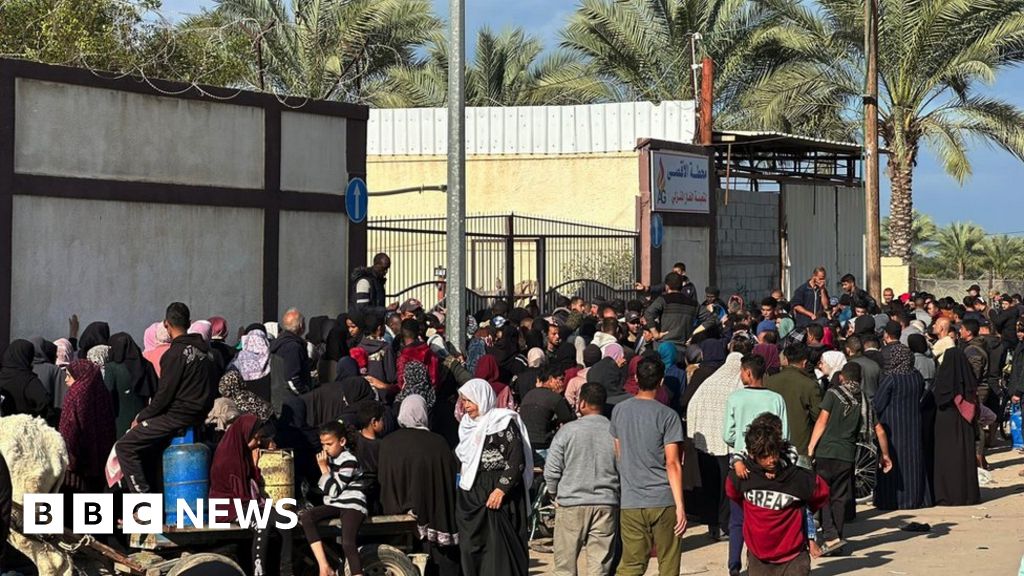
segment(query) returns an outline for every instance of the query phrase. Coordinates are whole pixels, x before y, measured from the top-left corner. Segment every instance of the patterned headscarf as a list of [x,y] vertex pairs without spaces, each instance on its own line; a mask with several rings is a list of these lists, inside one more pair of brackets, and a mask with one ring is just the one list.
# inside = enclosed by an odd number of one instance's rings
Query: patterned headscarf
[[256,415],[262,421],[268,421],[272,415],[271,405],[249,390],[245,389],[243,379],[237,370],[229,369],[221,379],[219,383],[219,392],[225,398],[232,399],[240,413],[247,413]]
[[269,343],[266,334],[260,330],[253,330],[242,337],[242,349],[234,358],[230,366],[239,372],[243,380],[248,381],[259,380],[270,373],[270,360]]
[[87,359],[102,369],[109,360],[111,347],[107,345],[98,345],[91,347],[87,354]]
[[881,351],[883,358],[883,372],[893,374],[911,374],[914,370],[914,359],[913,352],[906,346],[898,342],[893,342],[884,346]]
[[407,362],[404,366],[404,387],[396,397],[396,405],[409,396],[416,395],[421,396],[426,403],[428,410],[432,409],[436,401],[436,393],[431,383],[427,367],[422,363],[414,360]]

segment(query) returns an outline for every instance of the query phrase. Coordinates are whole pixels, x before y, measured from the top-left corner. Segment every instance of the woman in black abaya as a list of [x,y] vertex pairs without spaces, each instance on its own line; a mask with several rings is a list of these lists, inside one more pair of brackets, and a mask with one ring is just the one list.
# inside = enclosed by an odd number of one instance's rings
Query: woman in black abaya
[[473,378],[458,390],[465,411],[460,424],[459,434],[460,442],[456,450],[461,467],[456,513],[458,522],[463,574],[467,576],[527,576],[529,572],[527,495],[532,479],[532,451],[525,428],[517,413],[511,410],[495,408],[496,400],[493,389],[487,381]]
[[936,405],[935,428],[934,436],[936,448],[934,467],[934,489],[936,505],[945,506],[973,505],[980,503],[980,492],[976,467],[975,432],[975,423],[978,416],[977,383],[964,353],[958,347],[947,350],[936,374],[933,391]]

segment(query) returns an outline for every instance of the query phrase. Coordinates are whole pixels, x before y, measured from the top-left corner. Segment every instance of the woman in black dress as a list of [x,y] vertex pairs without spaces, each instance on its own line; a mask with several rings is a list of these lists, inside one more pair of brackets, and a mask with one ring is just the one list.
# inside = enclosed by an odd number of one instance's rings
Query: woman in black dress
[[958,506],[979,504],[980,497],[975,454],[975,426],[978,408],[977,383],[964,353],[959,348],[950,348],[944,355],[936,375],[933,391],[936,407],[934,436],[937,449],[934,465],[934,478],[935,504],[942,506]]
[[483,379],[472,379],[458,390],[465,413],[460,423],[459,434],[460,441],[455,452],[461,463],[457,508],[462,568],[465,576],[527,576],[529,572],[527,498],[533,471],[532,451],[524,425],[515,411],[495,408],[496,398],[492,386]]

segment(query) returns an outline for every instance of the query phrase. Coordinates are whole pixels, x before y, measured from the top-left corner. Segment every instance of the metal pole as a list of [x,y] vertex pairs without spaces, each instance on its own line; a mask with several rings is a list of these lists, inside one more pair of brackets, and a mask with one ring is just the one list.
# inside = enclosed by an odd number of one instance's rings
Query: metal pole
[[464,0],[449,0],[450,18],[448,93],[448,147],[447,232],[446,240],[447,256],[446,335],[456,348],[464,351],[467,343],[465,313],[465,249],[464,245],[465,207],[465,127],[464,123],[465,105],[465,11]]
[[865,184],[867,252],[866,256],[867,290],[880,303],[882,290],[881,281],[879,205],[879,160],[878,137],[878,72],[877,68],[878,32],[878,11],[877,0],[865,0],[865,47],[867,59],[866,93],[864,98],[865,116]]

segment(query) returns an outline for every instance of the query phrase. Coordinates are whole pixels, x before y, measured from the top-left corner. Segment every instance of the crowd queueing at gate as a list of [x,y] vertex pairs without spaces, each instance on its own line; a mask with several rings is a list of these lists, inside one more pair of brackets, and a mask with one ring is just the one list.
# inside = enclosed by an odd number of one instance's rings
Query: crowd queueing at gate
[[[161,490],[160,457],[173,438],[191,429],[212,446],[208,497],[260,500],[268,497],[260,463],[266,449],[292,450],[300,521],[294,534],[254,530],[249,574],[291,574],[301,561],[315,562],[321,576],[345,572],[330,562],[319,527],[340,519],[342,557],[351,575],[363,574],[357,533],[368,517],[378,514],[414,514],[432,574],[477,576],[529,574],[528,520],[538,492],[556,502],[552,548],[556,575],[575,575],[581,560],[590,574],[642,575],[655,551],[661,576],[680,574],[681,538],[691,520],[705,523],[711,540],[729,540],[729,574],[808,574],[813,556],[850,554],[845,527],[854,518],[855,461],[866,444],[877,457],[873,504],[884,511],[979,503],[978,468],[984,468],[988,434],[1006,404],[1024,394],[1024,323],[1020,295],[1000,295],[992,302],[975,287],[961,301],[920,293],[897,296],[887,289],[878,303],[846,274],[831,295],[825,269],[819,268],[785,300],[780,290],[752,303],[705,286],[702,298],[680,262],[657,286],[639,286],[630,301],[558,297],[551,313],[498,301],[468,318],[466,343],[445,340],[443,301],[430,309],[415,300],[388,306],[385,288],[390,259],[382,253],[352,275],[350,310],[333,318],[289,310],[277,321],[253,323],[233,334],[224,318],[195,319],[185,303],[173,302],[145,332],[142,345],[101,321],[81,330],[73,316],[68,338],[14,340],[1,355],[2,413],[39,415],[59,430],[70,455],[63,491],[145,493]],[[111,485],[110,460],[121,468]]]

